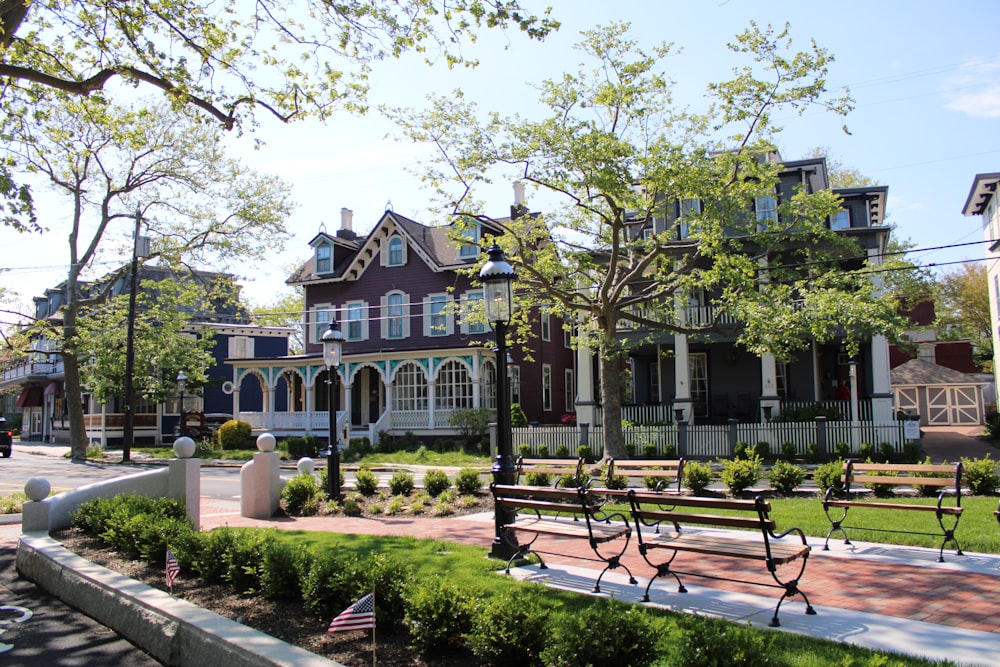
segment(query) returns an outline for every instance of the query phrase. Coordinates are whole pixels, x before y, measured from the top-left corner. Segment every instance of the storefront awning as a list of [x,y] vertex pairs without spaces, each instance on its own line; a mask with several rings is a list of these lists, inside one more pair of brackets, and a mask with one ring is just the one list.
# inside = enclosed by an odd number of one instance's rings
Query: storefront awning
[[60,383],[56,382],[50,382],[44,389],[44,396],[59,395],[61,392],[61,387]]
[[41,386],[24,387],[15,404],[15,408],[38,407],[42,407],[43,389]]

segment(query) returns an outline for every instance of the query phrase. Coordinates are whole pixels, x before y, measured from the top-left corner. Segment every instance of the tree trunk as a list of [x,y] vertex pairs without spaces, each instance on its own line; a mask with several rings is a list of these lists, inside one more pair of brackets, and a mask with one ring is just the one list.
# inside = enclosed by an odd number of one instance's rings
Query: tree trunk
[[85,460],[88,443],[85,424],[79,363],[79,356],[77,350],[77,326],[79,311],[77,272],[74,265],[71,269],[66,288],[66,304],[63,311],[63,329],[62,352],[64,367],[64,379],[69,421],[71,456],[73,460]]
[[605,458],[612,457],[618,459],[629,459],[625,444],[622,426],[621,409],[621,378],[618,355],[608,351],[610,347],[602,344],[600,354],[600,381],[604,438],[605,444]]

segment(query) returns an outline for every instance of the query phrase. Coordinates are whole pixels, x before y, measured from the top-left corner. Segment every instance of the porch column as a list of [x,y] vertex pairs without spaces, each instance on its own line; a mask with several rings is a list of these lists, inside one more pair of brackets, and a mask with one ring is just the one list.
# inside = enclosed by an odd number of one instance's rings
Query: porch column
[[304,396],[303,409],[305,412],[305,429],[307,434],[311,433],[313,424],[314,406],[313,402],[314,398],[314,383],[304,383]]
[[[688,339],[687,334],[675,334],[674,338],[675,350],[674,373],[675,377],[674,400],[672,409],[684,409],[683,419],[689,423],[693,421],[693,417],[690,394],[690,369]],[[677,294],[674,298],[675,317],[680,325],[686,324],[687,318],[686,304],[687,300],[685,295]]]
[[[872,388],[872,422],[889,422],[893,420],[892,408],[893,404],[893,393],[890,386],[891,376],[889,358],[889,347],[887,339],[881,335],[874,335],[871,340]],[[883,264],[883,258],[878,249],[870,248],[868,252],[869,262],[875,265]],[[871,277],[880,296],[883,292],[883,286],[884,282],[881,274],[875,273]]]
[[[481,388],[481,381],[480,383],[482,358],[478,356],[473,357],[474,361],[470,378],[472,385],[472,404],[475,408],[484,407],[480,402]],[[496,358],[496,365],[497,373],[506,372],[506,364]]]
[[575,407],[577,414],[577,423],[598,424],[594,396],[593,356],[592,351],[582,343],[584,339],[581,335],[576,353],[577,362]]
[[435,416],[436,394],[436,380],[428,383],[428,428],[433,429],[435,428]]
[[763,417],[765,407],[771,407],[771,417],[777,416],[780,404],[780,400],[777,391],[776,361],[774,356],[766,353],[760,357],[762,381],[760,404],[761,412],[758,416]]
[[275,389],[269,385],[265,388],[264,403],[266,414],[266,418],[265,416],[268,431],[273,431],[275,427],[274,418],[276,400],[276,393]]
[[349,385],[342,381],[339,386],[342,388],[343,394],[340,404],[347,417],[348,430],[352,424],[351,414],[352,416],[352,393],[353,383]]

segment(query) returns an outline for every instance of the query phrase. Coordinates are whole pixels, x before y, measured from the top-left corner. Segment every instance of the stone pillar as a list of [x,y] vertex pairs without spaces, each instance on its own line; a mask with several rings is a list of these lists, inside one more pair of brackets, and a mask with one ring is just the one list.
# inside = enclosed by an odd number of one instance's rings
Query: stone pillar
[[253,460],[243,465],[240,475],[241,487],[241,516],[252,518],[270,518],[277,512],[280,502],[280,495],[283,484],[280,478],[280,454],[274,450],[275,438],[268,432],[257,437],[257,446],[260,451],[254,454]]
[[51,486],[46,478],[34,477],[26,481],[24,488],[24,492],[30,500],[22,505],[22,533],[48,533],[50,528],[50,518],[51,506],[49,502],[44,502],[51,490]]
[[168,462],[168,498],[183,499],[185,505],[186,513],[196,530],[200,530],[200,459],[192,458],[195,450],[195,444],[190,438],[182,437],[176,440],[174,444],[174,452],[177,458]]

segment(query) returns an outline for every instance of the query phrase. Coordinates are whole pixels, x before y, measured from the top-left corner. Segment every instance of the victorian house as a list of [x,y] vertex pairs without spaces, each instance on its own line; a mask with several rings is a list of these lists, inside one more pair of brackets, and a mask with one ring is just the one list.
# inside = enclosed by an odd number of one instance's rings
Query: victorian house
[[[475,305],[483,299],[483,290],[470,271],[481,260],[483,235],[499,232],[473,224],[457,235],[449,226],[427,226],[387,209],[365,237],[353,232],[353,212],[342,208],[340,228],[334,233],[320,231],[310,242],[312,255],[286,282],[305,289],[305,353],[299,356],[229,360],[235,370],[233,410],[246,422],[278,434],[312,433],[327,436],[329,387],[334,386],[339,398],[338,421],[354,435],[368,435],[374,443],[382,436],[409,433],[426,440],[456,434],[449,417],[458,409],[496,408],[496,374],[503,371],[492,348],[493,334]],[[513,347],[507,361],[512,402],[520,405],[531,422],[555,424],[572,409],[575,397],[574,356],[561,322],[541,311],[531,313],[534,336],[524,347]],[[334,319],[343,333],[343,363],[336,369],[338,381],[330,384],[323,358],[321,337]]]
[[[812,344],[808,351],[785,363],[769,355],[757,357],[734,345],[742,323],[715,316],[711,294],[693,292],[677,305],[675,316],[687,323],[717,323],[712,332],[698,337],[671,333],[653,333],[625,324],[619,335],[637,340],[626,361],[632,385],[622,417],[634,423],[671,422],[679,418],[690,424],[724,424],[733,418],[742,422],[762,422],[784,413],[819,404],[839,413],[846,420],[890,423],[894,418],[894,397],[890,382],[889,342],[882,336],[873,336],[855,358],[848,355],[839,341]],[[827,221],[829,228],[854,240],[860,250],[855,257],[844,259],[845,269],[858,268],[866,261],[879,266],[891,233],[884,223],[887,187],[879,186],[833,189],[842,200],[842,209]],[[800,189],[814,192],[830,188],[825,158],[783,161],[774,153],[766,158],[781,164],[779,181],[774,194],[757,198],[754,209],[758,227],[778,221],[778,204]],[[637,224],[632,235],[639,237],[675,229],[678,242],[686,239],[685,214],[699,210],[703,203],[693,198],[667,201],[665,215]],[[597,397],[590,393],[589,365],[581,361],[579,420],[599,423]]]

